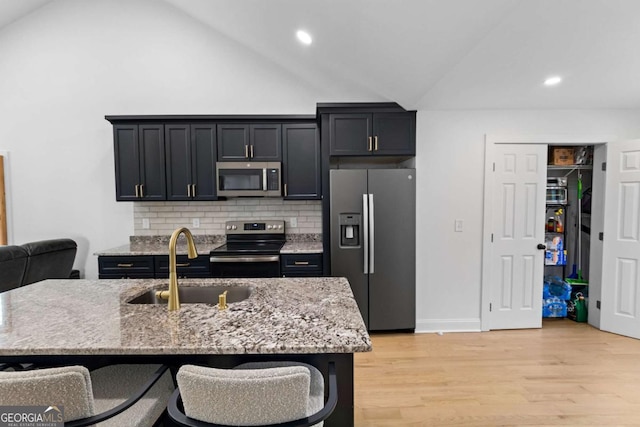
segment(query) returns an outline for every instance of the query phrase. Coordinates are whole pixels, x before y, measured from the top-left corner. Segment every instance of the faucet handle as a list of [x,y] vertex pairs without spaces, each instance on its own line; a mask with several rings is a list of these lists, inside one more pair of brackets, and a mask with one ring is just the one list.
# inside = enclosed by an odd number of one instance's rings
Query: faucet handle
[[219,310],[224,310],[228,308],[228,306],[226,300],[227,292],[229,292],[225,290],[222,294],[219,295],[219,299],[218,306]]

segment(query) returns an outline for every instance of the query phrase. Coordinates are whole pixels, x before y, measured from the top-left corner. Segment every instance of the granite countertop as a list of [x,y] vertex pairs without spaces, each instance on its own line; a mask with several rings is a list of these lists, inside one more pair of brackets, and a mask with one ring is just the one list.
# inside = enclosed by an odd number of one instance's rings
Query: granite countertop
[[307,242],[291,242],[287,241],[279,253],[284,254],[309,253],[323,253],[322,242],[313,241]]
[[[102,256],[122,256],[145,255],[168,255],[168,244],[164,242],[148,241],[146,242],[134,242],[113,248],[97,252],[93,255]],[[323,253],[322,242],[318,241],[287,241],[280,252],[285,254],[306,253]],[[224,240],[216,242],[196,242],[196,249],[200,255],[206,255],[212,250],[224,244]],[[176,250],[178,254],[187,254],[187,245],[178,243]]]
[[169,313],[165,304],[127,304],[130,300],[150,290],[167,289],[167,280],[48,280],[0,293],[0,355],[103,355],[214,354],[277,354],[348,353],[371,351],[371,342],[347,280],[343,278],[319,278],[211,279],[181,279],[179,287],[222,285],[231,287],[250,286],[253,292],[246,300],[229,304],[229,309],[220,312],[214,304],[182,304],[179,311]]
[[[96,252],[94,255],[101,256],[124,256],[147,255],[167,255],[168,257],[169,251],[168,244],[157,242],[145,242],[143,243],[131,243],[108,249]],[[220,242],[216,243],[196,243],[196,248],[199,255],[209,255],[209,252],[223,244],[225,242]],[[187,245],[179,243],[176,247],[176,253],[180,255],[187,255]]]

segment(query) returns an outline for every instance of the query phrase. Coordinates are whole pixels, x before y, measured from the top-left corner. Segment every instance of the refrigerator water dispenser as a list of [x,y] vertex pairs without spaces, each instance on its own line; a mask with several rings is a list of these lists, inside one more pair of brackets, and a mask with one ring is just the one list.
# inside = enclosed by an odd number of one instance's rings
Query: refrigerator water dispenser
[[339,214],[340,234],[340,247],[360,247],[360,235],[361,215],[355,213]]

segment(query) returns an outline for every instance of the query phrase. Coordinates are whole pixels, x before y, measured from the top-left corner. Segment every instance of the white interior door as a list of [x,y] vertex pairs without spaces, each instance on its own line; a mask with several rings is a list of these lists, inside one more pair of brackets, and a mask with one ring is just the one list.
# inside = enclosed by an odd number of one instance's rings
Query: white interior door
[[496,144],[494,152],[492,219],[492,235],[490,267],[490,296],[489,329],[539,328],[542,324],[542,289],[544,269],[544,250],[537,246],[544,243],[544,228],[547,151],[547,144]]
[[601,329],[630,337],[640,338],[640,140],[609,143],[607,150],[606,197],[604,220],[603,265],[601,300]]

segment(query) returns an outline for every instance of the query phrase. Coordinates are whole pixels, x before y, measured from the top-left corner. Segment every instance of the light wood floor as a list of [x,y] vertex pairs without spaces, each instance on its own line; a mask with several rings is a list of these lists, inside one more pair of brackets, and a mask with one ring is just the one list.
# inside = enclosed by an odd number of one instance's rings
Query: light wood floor
[[587,325],[564,319],[544,319],[543,329],[482,332],[478,333],[422,334],[372,334],[373,352],[355,354],[355,426],[504,426],[527,425],[534,426],[555,425],[640,426],[640,341],[600,331]]

